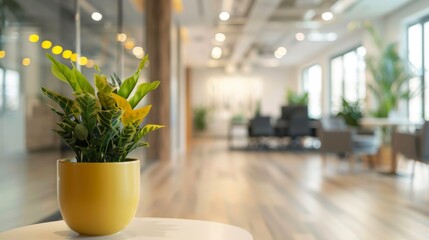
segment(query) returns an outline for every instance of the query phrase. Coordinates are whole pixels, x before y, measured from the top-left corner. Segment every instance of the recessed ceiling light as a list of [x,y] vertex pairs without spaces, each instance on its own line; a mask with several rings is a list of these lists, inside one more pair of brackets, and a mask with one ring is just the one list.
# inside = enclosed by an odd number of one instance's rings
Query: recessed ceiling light
[[324,12],[321,16],[323,20],[328,21],[332,19],[333,18],[333,14],[331,12],[327,11],[328,12]]
[[285,47],[280,47],[274,52],[274,56],[279,59],[283,57],[285,54],[286,56],[287,50]]
[[211,52],[211,57],[215,59],[219,59],[222,55],[222,49],[219,47],[214,47]]
[[227,21],[230,17],[230,14],[228,12],[224,11],[219,14],[219,19],[223,21]]
[[97,12],[93,12],[91,16],[94,21],[100,21],[103,17],[101,13]]
[[219,42],[224,42],[226,38],[225,34],[221,33],[216,33],[215,36],[215,40]]
[[305,37],[304,33],[298,32],[300,33],[296,33],[296,37],[295,35],[297,41],[302,41],[306,38]]

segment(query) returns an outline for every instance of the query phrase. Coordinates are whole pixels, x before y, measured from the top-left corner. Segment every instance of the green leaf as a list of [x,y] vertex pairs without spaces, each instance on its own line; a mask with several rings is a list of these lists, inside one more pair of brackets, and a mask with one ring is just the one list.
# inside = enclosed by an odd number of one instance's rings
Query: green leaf
[[144,126],[139,132],[136,136],[136,140],[138,140],[140,139],[146,135],[150,132],[154,131],[161,128],[166,127],[162,125],[148,124]]
[[75,93],[76,100],[79,105],[81,111],[80,114],[82,119],[81,119],[83,123],[86,127],[89,132],[90,132],[95,128],[97,121],[97,114],[101,109],[100,105],[95,96],[94,96],[89,93]]
[[99,112],[98,113],[99,122],[102,127],[108,129],[115,129],[120,126],[121,121],[120,119],[123,113],[124,112],[120,109],[113,109],[109,110],[103,110]]
[[84,140],[86,140],[88,136],[88,131],[84,125],[80,124],[76,124],[75,128],[74,129],[74,133],[76,138],[83,141]]
[[81,72],[74,66],[73,67],[73,71],[76,77],[76,79],[79,85],[83,92],[93,94],[91,95],[95,95],[95,92],[93,87],[92,86]]
[[125,126],[122,130],[119,140],[119,147],[125,147],[130,144],[132,144],[132,143],[137,131],[137,129],[135,126],[131,125],[127,126]]
[[160,82],[161,81],[153,81],[155,82],[148,83],[144,83],[140,84],[137,88],[137,90],[133,96],[129,101],[130,104],[132,108],[136,108],[135,107],[147,93],[154,90],[159,86]]
[[55,92],[50,90],[43,87],[42,88],[42,93],[57,103],[63,110],[65,114],[70,115],[72,114],[72,110],[71,112],[74,102],[74,101]]
[[102,93],[108,94],[112,93],[114,89],[110,86],[105,75],[101,75],[95,74],[94,77],[95,84],[99,93],[101,92]]
[[51,111],[52,111],[61,117],[64,117],[66,115],[64,113],[60,112],[53,107],[51,106],[49,106]]
[[51,55],[47,54],[46,53],[46,57],[52,62],[51,70],[52,74],[60,80],[61,80],[69,84],[75,92],[81,92],[82,90],[79,84],[76,79],[76,76],[73,70],[70,69],[70,68],[54,59]]
[[118,92],[118,95],[122,96],[123,98],[127,99],[135,87],[140,76],[140,73],[141,71],[145,66],[148,60],[148,55],[147,55],[143,57],[137,70],[133,75],[125,80],[122,84]]

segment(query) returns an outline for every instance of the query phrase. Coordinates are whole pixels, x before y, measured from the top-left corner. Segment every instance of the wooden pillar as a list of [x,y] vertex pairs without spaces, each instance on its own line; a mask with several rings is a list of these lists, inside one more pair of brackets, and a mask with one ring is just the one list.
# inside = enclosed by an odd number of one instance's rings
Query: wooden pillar
[[149,141],[150,147],[148,150],[148,160],[169,160],[171,156],[171,138],[170,134],[171,130],[170,117],[170,92],[171,70],[170,34],[171,28],[172,7],[170,0],[146,0],[146,7],[145,11],[146,21],[146,33],[147,47],[146,51],[149,55],[150,64],[149,67],[149,81],[161,80],[161,83],[158,89],[150,93],[150,101],[153,105],[150,116],[150,123],[162,124],[168,127],[159,130],[149,135]]

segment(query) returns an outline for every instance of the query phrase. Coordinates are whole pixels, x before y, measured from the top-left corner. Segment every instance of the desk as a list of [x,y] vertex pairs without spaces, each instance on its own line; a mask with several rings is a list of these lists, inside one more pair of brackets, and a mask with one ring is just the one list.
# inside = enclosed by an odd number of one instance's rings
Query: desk
[[[424,123],[420,121],[418,122],[408,120],[410,119],[404,118],[362,118],[359,122],[361,126],[366,127],[383,127],[389,129],[389,133],[386,133],[387,136],[383,136],[383,142],[386,143],[390,143],[390,141],[385,141],[384,137],[385,138],[390,137],[391,139],[391,132],[395,130],[398,126],[419,126],[423,124]],[[397,159],[394,153],[393,154],[393,149],[390,150],[391,158],[391,164],[390,169],[386,174],[392,175],[395,176],[397,175]]]
[[16,240],[29,239],[58,240],[63,239],[78,239],[82,240],[89,239],[118,240],[196,240],[253,240],[253,237],[246,231],[237,227],[219,223],[195,220],[158,218],[134,218],[127,228],[119,233],[113,235],[96,237],[82,236],[68,228],[64,221],[58,221],[32,225],[14,229],[0,233],[0,239]]

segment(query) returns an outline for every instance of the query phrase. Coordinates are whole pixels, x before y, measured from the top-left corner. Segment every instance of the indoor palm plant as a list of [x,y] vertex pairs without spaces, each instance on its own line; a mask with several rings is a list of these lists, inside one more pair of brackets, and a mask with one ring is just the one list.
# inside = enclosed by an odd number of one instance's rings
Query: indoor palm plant
[[146,94],[158,87],[159,81],[137,84],[141,72],[148,60],[147,55],[143,58],[135,74],[122,82],[116,75],[110,83],[96,66],[98,73],[93,75],[97,92],[79,70],[74,66],[70,68],[58,62],[52,56],[46,55],[52,63],[51,71],[53,75],[70,86],[73,91],[74,99],[68,98],[46,88],[42,88],[42,93],[58,104],[59,109],[51,107],[52,111],[59,115],[58,130],[54,130],[75,153],[75,159],[64,159],[58,161],[58,198],[61,212],[64,219],[70,228],[82,234],[89,235],[104,235],[116,233],[125,227],[131,220],[135,214],[138,205],[140,192],[140,160],[126,158],[128,154],[133,150],[139,147],[149,146],[147,142],[140,140],[148,133],[163,126],[151,124],[141,125],[151,108],[151,104],[135,110],[137,105]]
[[411,71],[409,69],[409,64],[402,58],[398,52],[398,47],[396,42],[385,44],[378,33],[370,23],[366,23],[365,27],[372,37],[374,43],[379,50],[379,55],[367,56],[366,59],[366,64],[373,79],[374,80],[367,84],[377,102],[377,107],[374,113],[376,117],[384,118],[388,117],[392,110],[397,110],[400,100],[406,100],[415,95],[408,88],[408,82],[412,77]]

